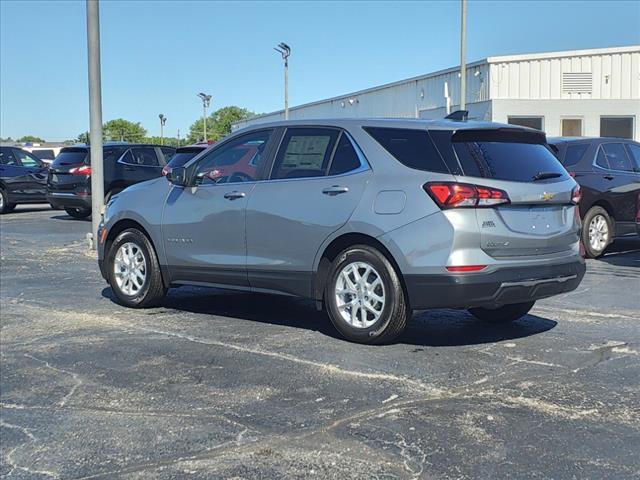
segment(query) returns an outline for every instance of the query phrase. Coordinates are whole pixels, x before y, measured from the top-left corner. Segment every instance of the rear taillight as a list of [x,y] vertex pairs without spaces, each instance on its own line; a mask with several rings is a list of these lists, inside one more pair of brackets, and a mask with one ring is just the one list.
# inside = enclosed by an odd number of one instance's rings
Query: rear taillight
[[82,166],[80,167],[75,167],[70,169],[69,172],[70,174],[79,175],[84,175],[86,176],[91,175],[91,167],[89,166]]
[[487,267],[485,266],[487,265],[466,265],[462,266],[447,266],[446,269],[450,272],[455,272],[459,273],[470,272],[480,271]]
[[582,195],[580,186],[578,184],[572,191],[572,195],[571,200],[573,204],[578,205],[581,199]]
[[424,185],[424,189],[441,208],[490,207],[501,204],[506,204],[510,202],[508,195],[505,191],[489,187],[452,182],[433,182]]

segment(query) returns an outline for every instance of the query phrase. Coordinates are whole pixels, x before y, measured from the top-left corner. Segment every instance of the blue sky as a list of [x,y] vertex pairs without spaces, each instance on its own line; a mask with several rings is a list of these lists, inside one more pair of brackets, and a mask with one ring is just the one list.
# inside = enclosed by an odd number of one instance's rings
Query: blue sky
[[[202,91],[213,95],[213,108],[236,104],[261,113],[282,108],[282,61],[272,47],[283,40],[292,46],[290,69],[290,105],[295,105],[345,93],[456,65],[459,60],[459,1],[399,2],[289,2],[123,1],[101,1],[103,119],[122,118],[142,122],[151,135],[159,135],[158,113],[167,115],[166,135],[174,135],[179,127],[183,136],[202,110],[196,93]],[[0,0],[0,137],[34,134],[53,141],[74,138],[88,127],[88,104],[85,1],[26,1]],[[467,61],[498,55],[640,44],[640,1],[479,1],[469,0]]]

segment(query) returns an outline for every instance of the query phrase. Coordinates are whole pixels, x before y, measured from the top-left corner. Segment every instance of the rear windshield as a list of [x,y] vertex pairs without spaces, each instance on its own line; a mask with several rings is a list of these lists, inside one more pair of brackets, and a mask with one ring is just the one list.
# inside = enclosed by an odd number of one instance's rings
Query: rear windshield
[[33,150],[32,153],[40,159],[45,160],[52,160],[55,158],[54,151],[52,150]]
[[62,166],[71,165],[82,164],[88,156],[87,155],[87,149],[63,149],[58,155],[52,165],[53,168]]
[[510,181],[525,182],[532,182],[538,174],[558,174],[555,180],[566,179],[568,175],[558,160],[546,146],[543,135],[524,131],[490,130],[462,130],[453,134],[451,138],[453,147],[463,172],[465,176],[479,177]]
[[184,165],[191,159],[204,150],[202,149],[195,149],[185,150],[181,149],[172,156],[170,161],[168,165],[173,168],[180,167]]

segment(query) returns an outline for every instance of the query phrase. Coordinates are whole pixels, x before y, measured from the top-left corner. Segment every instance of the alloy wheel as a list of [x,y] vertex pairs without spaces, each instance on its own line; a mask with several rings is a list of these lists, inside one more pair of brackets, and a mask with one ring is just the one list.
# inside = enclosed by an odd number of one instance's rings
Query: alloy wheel
[[138,294],[144,286],[146,280],[147,270],[146,258],[141,248],[135,242],[127,242],[120,246],[116,253],[114,260],[114,273],[117,286],[124,294],[131,296]]
[[338,275],[335,287],[335,296],[338,310],[344,321],[354,328],[368,328],[378,321],[384,309],[385,303],[385,289],[380,274],[369,264],[365,262],[354,262],[345,266]]
[[609,237],[609,227],[606,218],[602,215],[595,215],[591,220],[589,224],[589,242],[592,249],[596,251],[602,251],[607,245]]

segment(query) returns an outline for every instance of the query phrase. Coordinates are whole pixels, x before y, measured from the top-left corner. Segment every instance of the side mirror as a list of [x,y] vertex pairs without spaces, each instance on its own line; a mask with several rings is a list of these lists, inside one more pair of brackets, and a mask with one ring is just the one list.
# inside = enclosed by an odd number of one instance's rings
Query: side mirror
[[167,180],[175,185],[183,187],[187,186],[187,173],[185,167],[174,167],[169,170],[166,175]]

